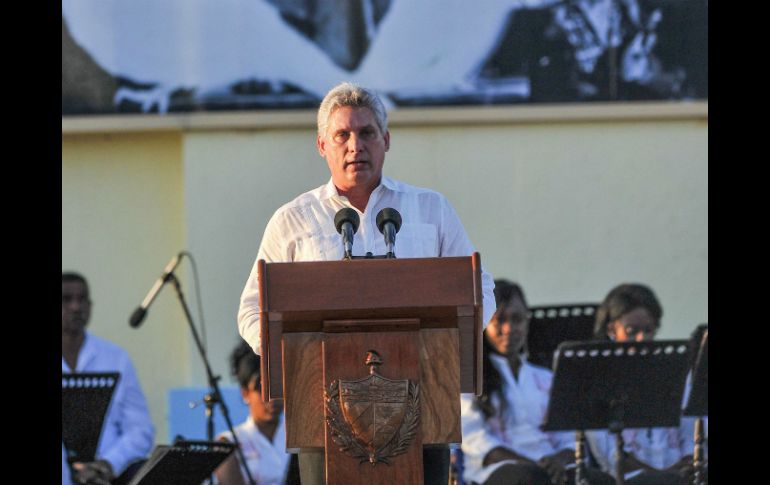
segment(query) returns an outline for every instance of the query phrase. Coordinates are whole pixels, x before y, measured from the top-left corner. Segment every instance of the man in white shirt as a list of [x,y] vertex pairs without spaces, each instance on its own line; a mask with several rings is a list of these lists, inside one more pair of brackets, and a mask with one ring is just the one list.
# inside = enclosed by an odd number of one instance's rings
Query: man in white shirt
[[[317,146],[320,155],[326,159],[332,178],[324,185],[301,195],[277,210],[268,223],[252,270],[242,294],[238,316],[239,333],[256,352],[260,353],[259,314],[259,288],[256,261],[276,262],[342,260],[344,250],[334,224],[334,216],[341,208],[350,207],[358,212],[361,222],[353,244],[353,254],[386,254],[385,243],[376,226],[375,217],[382,208],[394,208],[402,215],[402,222],[396,252],[398,257],[470,256],[475,250],[455,211],[443,195],[431,190],[413,186],[382,176],[385,154],[390,148],[390,134],[387,128],[387,115],[380,99],[371,91],[349,83],[343,83],[330,90],[319,107]],[[425,483],[447,483],[449,458],[447,449],[424,453]],[[493,280],[490,274],[482,270],[483,304],[483,321],[488,322],[494,311]],[[300,453],[300,464],[303,483],[310,483],[307,465],[310,454]],[[323,456],[314,467],[313,475],[323,474]]]
[[84,484],[126,483],[132,474],[138,470],[138,464],[146,458],[154,443],[154,429],[140,384],[128,353],[118,346],[84,331],[90,317],[91,303],[88,286],[84,277],[76,273],[62,273],[62,373],[87,372],[119,372],[120,376],[105,417],[95,461],[86,463],[76,462],[72,464],[72,479],[75,483]]

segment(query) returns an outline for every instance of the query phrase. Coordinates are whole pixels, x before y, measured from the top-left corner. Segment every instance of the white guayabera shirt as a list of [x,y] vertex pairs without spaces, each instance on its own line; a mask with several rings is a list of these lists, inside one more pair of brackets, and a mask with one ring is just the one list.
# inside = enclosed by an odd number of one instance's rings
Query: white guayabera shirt
[[[266,262],[323,261],[341,260],[344,254],[341,238],[334,226],[334,215],[342,208],[351,207],[359,213],[360,225],[354,239],[353,255],[364,255],[368,252],[378,256],[386,253],[384,238],[377,228],[375,220],[377,213],[383,208],[394,208],[402,215],[402,225],[396,239],[395,254],[399,258],[470,256],[475,250],[455,211],[443,195],[433,190],[412,186],[383,176],[380,184],[373,192],[363,213],[354,208],[345,196],[339,196],[331,178],[327,184],[299,196],[277,210],[268,223],[253,267],[242,294],[238,314],[239,333],[259,355],[260,351],[258,261],[263,258]],[[483,313],[484,326],[491,318],[495,309],[493,290],[494,284],[492,275],[482,269]]]

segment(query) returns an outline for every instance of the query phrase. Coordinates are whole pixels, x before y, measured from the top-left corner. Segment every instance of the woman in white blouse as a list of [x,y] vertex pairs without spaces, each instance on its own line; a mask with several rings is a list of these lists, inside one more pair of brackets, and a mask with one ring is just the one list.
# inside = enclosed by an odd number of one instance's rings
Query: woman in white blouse
[[[692,483],[693,467],[693,433],[687,429],[686,420],[681,427],[623,429],[622,434],[624,445],[623,467],[624,479],[627,484],[642,485],[677,485],[681,483]],[[645,285],[636,283],[616,285],[607,295],[597,311],[594,334],[596,340],[611,340],[617,342],[652,341],[660,328],[663,309],[652,289]],[[586,436],[591,452],[603,470],[615,474],[617,460],[615,436],[605,430],[586,431]]]
[[[282,401],[263,402],[261,394],[260,375],[260,358],[243,340],[233,351],[230,358],[231,372],[238,380],[244,401],[249,407],[249,415],[245,422],[235,427],[235,431],[251,476],[258,485],[280,485],[298,483],[298,471],[296,460],[292,461],[292,455],[286,452],[285,431],[285,421]],[[233,453],[215,472],[219,485],[243,485],[249,483],[245,469],[238,466],[239,460],[237,453]],[[228,430],[218,436],[219,440],[233,442],[232,434]]]
[[[544,420],[552,378],[551,370],[528,363],[523,352],[527,338],[529,325],[529,313],[524,294],[519,285],[506,280],[495,280],[496,311],[484,332],[483,373],[483,391],[481,396],[463,395],[461,399],[464,471],[463,480],[469,484],[557,484],[572,483],[575,474],[570,470],[574,462],[574,432],[553,433],[544,432],[539,428]],[[595,470],[589,470],[587,476],[591,483],[614,483],[610,476]]]

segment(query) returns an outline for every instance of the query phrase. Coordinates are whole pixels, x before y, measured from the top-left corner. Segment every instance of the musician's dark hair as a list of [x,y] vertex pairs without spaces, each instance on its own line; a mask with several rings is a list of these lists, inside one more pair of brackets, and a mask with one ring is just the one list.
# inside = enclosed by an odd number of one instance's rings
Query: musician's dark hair
[[609,340],[608,327],[610,323],[639,308],[647,310],[654,319],[656,328],[659,328],[663,312],[660,302],[651,288],[645,285],[637,283],[624,283],[613,288],[607,295],[597,310],[594,328],[594,338],[598,340]]
[[261,360],[259,355],[255,354],[253,350],[245,341],[242,340],[233,350],[230,356],[230,367],[231,373],[237,380],[241,388],[248,389],[251,380],[256,376],[256,384],[255,389],[260,389],[261,385],[261,377],[260,366]]
[[85,287],[87,293],[88,291],[88,283],[85,277],[79,273],[72,271],[67,272],[62,272],[62,283],[75,282],[81,282]]

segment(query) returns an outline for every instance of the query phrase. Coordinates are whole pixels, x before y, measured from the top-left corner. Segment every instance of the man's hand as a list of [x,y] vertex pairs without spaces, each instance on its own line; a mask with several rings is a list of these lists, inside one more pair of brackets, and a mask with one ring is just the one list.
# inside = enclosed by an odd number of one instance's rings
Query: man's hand
[[72,464],[73,472],[73,482],[77,484],[88,485],[110,485],[111,480],[115,478],[112,466],[105,460],[99,460],[92,462],[76,462]]
[[556,453],[542,457],[538,462],[538,465],[545,469],[554,484],[563,484],[567,478],[567,474],[565,468],[568,464],[574,461],[574,452],[568,449],[564,449]]

